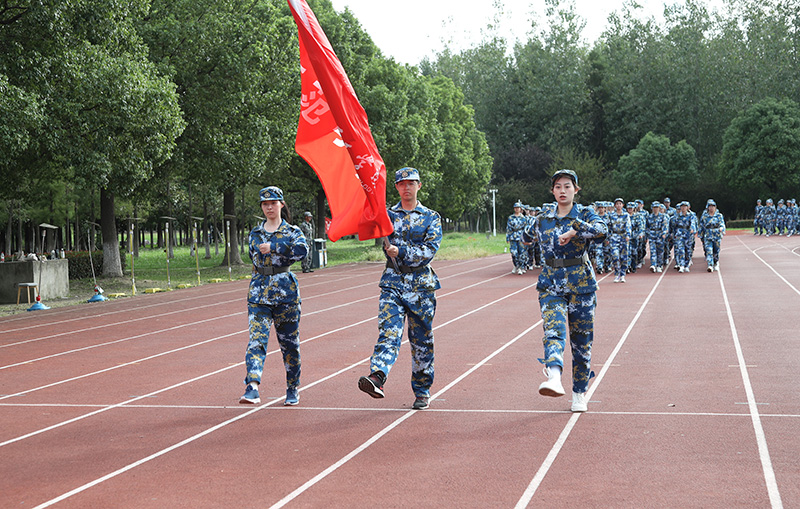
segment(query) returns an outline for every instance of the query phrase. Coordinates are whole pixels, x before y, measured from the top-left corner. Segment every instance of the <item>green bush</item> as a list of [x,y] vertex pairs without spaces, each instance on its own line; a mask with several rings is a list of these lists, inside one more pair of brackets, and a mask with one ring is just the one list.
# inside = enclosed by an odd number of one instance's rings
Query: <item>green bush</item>
[[753,219],[744,219],[742,220],[726,220],[726,227],[731,229],[736,228],[753,228]]
[[[65,252],[65,258],[69,261],[68,265],[69,279],[82,279],[92,277],[92,262],[96,276],[100,276],[102,272],[103,260],[103,250],[91,252],[91,262],[88,251],[69,251]],[[126,268],[126,262],[125,251],[120,250],[120,256],[123,273]]]

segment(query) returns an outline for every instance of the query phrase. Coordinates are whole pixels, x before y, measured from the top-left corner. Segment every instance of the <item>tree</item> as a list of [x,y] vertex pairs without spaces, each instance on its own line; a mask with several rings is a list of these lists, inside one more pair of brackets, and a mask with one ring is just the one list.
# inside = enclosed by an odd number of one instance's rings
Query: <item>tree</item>
[[735,118],[725,132],[723,149],[719,165],[720,177],[729,183],[732,188],[738,191],[762,192],[766,191],[776,195],[780,192],[797,191],[800,184],[800,108],[797,103],[789,99],[778,100],[773,98],[767,98],[754,105]]
[[0,74],[8,76],[9,84],[23,91],[31,103],[41,104],[41,120],[35,124],[36,143],[31,143],[8,163],[14,175],[23,175],[22,182],[32,182],[41,177],[51,181],[71,176],[91,189],[101,189],[104,195],[101,213],[105,230],[103,275],[122,276],[115,227],[115,210],[108,208],[116,194],[126,195],[140,182],[149,178],[153,167],[170,156],[175,139],[183,128],[174,85],[147,60],[147,50],[133,27],[133,22],[141,13],[147,2],[137,1],[122,4],[109,0],[93,1],[67,0],[54,3],[30,3],[8,18],[1,12],[0,46],[9,50],[0,52]]
[[175,81],[188,127],[177,141],[176,155],[159,171],[164,179],[184,179],[194,187],[207,186],[223,194],[224,215],[230,220],[229,242],[231,263],[242,263],[238,247],[236,203],[237,192],[252,182],[264,178],[272,179],[288,171],[299,95],[299,80],[296,33],[288,8],[267,0],[255,0],[245,4],[235,0],[154,0],[139,29],[150,49],[150,58]]
[[636,148],[620,159],[615,179],[621,190],[627,195],[640,197],[646,202],[662,198],[666,195],[688,191],[698,179],[698,168],[695,150],[684,140],[672,146],[668,137],[649,132],[640,141]]

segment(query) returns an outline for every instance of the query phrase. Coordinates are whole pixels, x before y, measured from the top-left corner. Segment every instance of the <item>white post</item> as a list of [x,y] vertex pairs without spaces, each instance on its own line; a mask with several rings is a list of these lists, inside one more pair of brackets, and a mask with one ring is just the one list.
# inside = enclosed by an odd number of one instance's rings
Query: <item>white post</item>
[[492,198],[493,218],[493,236],[496,236],[496,197],[497,189],[490,189],[489,191],[493,194]]

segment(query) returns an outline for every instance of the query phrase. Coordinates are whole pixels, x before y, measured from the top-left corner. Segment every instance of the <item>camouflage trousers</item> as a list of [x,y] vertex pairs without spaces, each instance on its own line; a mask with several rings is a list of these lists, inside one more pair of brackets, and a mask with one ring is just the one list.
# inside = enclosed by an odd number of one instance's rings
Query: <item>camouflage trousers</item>
[[654,267],[662,267],[665,263],[665,241],[661,234],[656,233],[649,236],[650,254],[650,264]]
[[721,238],[717,235],[706,235],[704,239],[704,250],[707,263],[710,267],[718,264],[721,244]]
[[299,386],[301,367],[299,348],[299,322],[301,313],[300,304],[263,305],[248,303],[249,334],[250,338],[245,355],[246,372],[245,385],[254,381],[260,383],[263,371],[271,325],[274,323],[278,342],[282,353],[286,375],[287,387],[293,388]]
[[675,259],[678,266],[686,268],[689,267],[693,252],[694,249],[695,237],[687,232],[687,233],[678,234],[675,238]]
[[611,263],[611,267],[614,271],[616,276],[624,276],[628,265],[628,255],[629,257],[628,241],[620,235],[612,234],[609,237],[609,242]]
[[382,287],[379,302],[379,337],[371,357],[370,372],[382,371],[387,377],[398,356],[403,334],[404,323],[407,317],[409,339],[412,355],[412,366],[411,385],[415,396],[430,397],[430,391],[434,378],[434,339],[432,324],[436,308],[436,299],[433,291],[408,292]]
[[528,262],[527,251],[527,247],[520,241],[510,240],[510,250],[512,258],[513,263],[515,268],[520,268],[527,269]]
[[591,350],[593,339],[594,319],[596,303],[596,293],[582,294],[572,294],[564,296],[556,296],[540,291],[539,298],[544,331],[544,357],[537,360],[548,366],[563,366],[563,356],[568,330],[572,354],[572,368],[573,392],[582,393],[587,391],[589,380],[595,375],[591,370]]

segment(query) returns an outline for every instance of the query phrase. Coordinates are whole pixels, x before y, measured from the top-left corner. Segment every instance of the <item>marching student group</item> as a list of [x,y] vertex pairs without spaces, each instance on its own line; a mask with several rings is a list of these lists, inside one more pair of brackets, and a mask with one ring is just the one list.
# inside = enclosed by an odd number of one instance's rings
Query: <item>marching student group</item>
[[[726,224],[714,201],[709,198],[699,218],[687,200],[673,208],[669,198],[651,203],[648,213],[642,200],[598,202],[585,206],[578,203],[579,179],[574,170],[556,170],[549,181],[555,201],[541,207],[528,207],[517,201],[506,225],[514,273],[520,275],[533,268],[540,268],[536,287],[543,326],[543,356],[539,358],[545,379],[538,387],[539,395],[559,398],[567,393],[561,381],[564,368],[564,351],[569,340],[572,355],[571,378],[571,412],[585,412],[588,408],[588,385],[594,375],[591,364],[597,286],[596,273],[614,272],[614,283],[625,283],[626,275],[643,269],[649,242],[649,271],[662,273],[674,258],[677,271],[690,272],[696,240],[701,238],[708,273],[719,270],[720,246]],[[386,262],[378,286],[378,334],[370,358],[369,372],[358,378],[355,388],[373,398],[383,400],[407,325],[411,354],[410,384],[414,399],[410,407],[417,411],[429,408],[434,377],[434,344],[433,323],[437,304],[435,294],[441,284],[431,265],[442,241],[442,221],[438,213],[422,205],[416,197],[423,183],[418,169],[407,167],[396,171],[394,184],[401,200],[386,210],[394,231],[382,240]],[[266,219],[250,232],[249,247],[253,270],[247,298],[249,337],[245,353],[245,391],[238,401],[243,404],[261,404],[260,387],[270,330],[274,326],[286,373],[286,394],[283,405],[299,405],[301,300],[298,280],[290,268],[293,263],[306,259],[310,249],[302,229],[292,225],[282,190],[272,186],[262,189],[258,198]],[[800,224],[794,199],[775,208],[770,200],[756,211],[755,233],[792,235]]]
[[[714,200],[709,199],[699,219],[688,201],[680,201],[677,208],[671,207],[669,196],[661,202],[652,202],[649,213],[644,208],[644,201],[638,200],[626,202],[620,197],[613,202],[599,201],[587,206],[606,223],[607,234],[592,241],[587,251],[589,260],[598,273],[614,272],[614,283],[626,283],[626,274],[634,273],[644,266],[648,242],[650,247],[649,271],[661,273],[674,257],[676,263],[674,268],[681,273],[690,271],[696,241],[699,237],[703,246],[708,272],[719,270],[719,256],[721,240],[725,232],[725,221]],[[556,205],[548,202],[541,207],[533,207],[517,202],[514,206],[514,214],[508,217],[506,240],[509,244],[513,266],[512,272],[520,275],[531,269],[542,266],[542,246],[530,235],[526,235],[525,231],[535,226],[537,216],[548,214]]]

